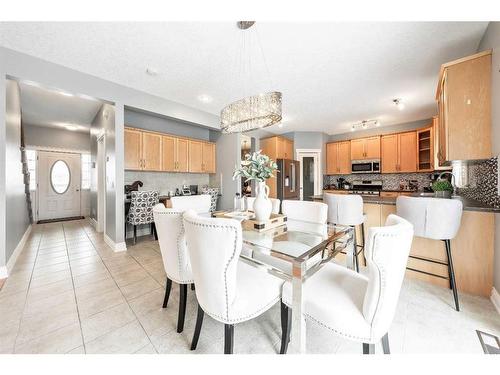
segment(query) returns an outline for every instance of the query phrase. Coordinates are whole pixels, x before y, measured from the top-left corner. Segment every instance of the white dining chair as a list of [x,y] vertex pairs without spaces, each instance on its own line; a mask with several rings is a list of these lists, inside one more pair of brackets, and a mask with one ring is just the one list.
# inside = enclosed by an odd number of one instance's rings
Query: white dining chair
[[[275,198],[269,198],[272,204],[272,213],[275,214],[279,214],[280,210],[280,200]],[[247,203],[247,208],[249,211],[253,211],[253,206],[256,198],[254,197],[246,197]]]
[[[410,222],[414,225],[414,236],[444,241],[447,258],[447,262],[440,262],[433,259],[429,259],[422,257],[418,257],[419,260],[446,265],[448,269],[449,286],[453,293],[456,311],[459,311],[459,300],[453,264],[451,246],[451,240],[457,235],[460,226],[463,208],[462,202],[455,199],[448,199],[399,196],[396,201],[397,214]],[[413,271],[420,272],[417,268],[408,268]]]
[[[396,215],[389,215],[385,227],[373,227],[368,230],[366,249],[367,269],[367,276],[331,262],[326,264],[312,277],[306,280],[303,287],[304,303],[304,316],[307,322],[312,322],[329,330],[334,334],[347,339],[363,343],[363,354],[374,354],[374,344],[382,340],[384,354],[390,354],[388,331],[395,313],[404,276],[413,234],[412,224]],[[291,282],[287,281],[283,287],[282,304],[282,315],[287,315],[286,321],[291,322],[292,307],[292,289]],[[286,353],[290,335],[290,325],[283,332],[281,353]]]
[[327,222],[328,205],[320,202],[303,201],[297,200],[283,200],[282,205],[282,213],[290,219],[322,224]]
[[229,354],[233,353],[234,333],[234,325],[254,318],[262,314],[276,304],[280,299],[283,280],[271,275],[265,271],[243,261],[239,259],[242,246],[242,230],[240,222],[232,219],[212,218],[203,217],[190,210],[184,213],[184,224],[198,303],[198,312],[191,350],[195,350],[199,339],[204,313],[224,324],[225,337],[224,342],[224,353]]
[[202,195],[182,196],[177,196],[171,197],[171,202],[172,208],[182,211],[193,210],[198,213],[206,213],[210,212],[212,199],[210,194],[200,194]]
[[[292,200],[284,200],[282,203],[282,212],[289,219],[287,222],[287,240],[281,240],[273,243],[273,249],[287,254],[293,256],[298,256],[302,254],[307,250],[319,244],[327,234],[326,220],[327,218],[327,208],[326,204],[320,202],[316,202]],[[290,262],[285,260],[279,259],[263,252],[254,251],[251,257],[286,273],[291,275],[292,266]],[[322,260],[321,254],[318,254],[307,261],[306,267],[309,268]],[[307,232],[311,233],[310,238],[306,238],[301,234],[297,233],[295,229],[299,232],[305,228],[306,227]],[[297,219],[299,222],[292,221]],[[317,236],[312,235],[316,232]]]
[[165,295],[163,303],[163,308],[167,307],[170,293],[173,281],[179,284],[180,290],[179,309],[177,327],[178,334],[183,331],[186,310],[187,294],[187,285],[193,283],[193,278],[186,243],[182,215],[183,211],[172,209],[168,209],[162,204],[157,204],[153,210],[164,269],[167,276],[166,282]]
[[[354,230],[354,247],[355,251],[353,255],[354,266],[357,272],[359,272],[359,255],[364,252],[365,232],[364,224],[366,217],[363,212],[363,198],[359,195],[335,194],[325,193],[323,197],[324,203],[326,203],[328,207],[328,222],[337,225],[351,226]],[[357,244],[357,229],[358,225],[361,229],[362,244]]]

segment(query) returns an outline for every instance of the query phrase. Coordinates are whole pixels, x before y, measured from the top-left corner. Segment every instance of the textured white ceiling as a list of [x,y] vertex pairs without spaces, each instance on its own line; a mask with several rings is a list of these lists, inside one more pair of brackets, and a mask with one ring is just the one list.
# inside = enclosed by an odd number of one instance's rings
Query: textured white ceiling
[[77,95],[71,96],[63,95],[60,91],[56,90],[48,89],[20,82],[20,89],[22,120],[24,124],[49,127],[62,128],[70,126],[79,131],[83,131],[88,132],[92,121],[103,103],[99,101],[88,98],[83,98]]
[[[251,63],[253,67],[250,83],[245,90],[242,77],[234,72],[237,59],[241,51],[242,32],[232,23],[182,22],[156,23],[0,23],[0,45],[33,55],[109,80],[216,114],[226,104],[236,97],[271,89],[283,91],[284,127],[269,129],[278,133],[293,131],[321,131],[331,134],[347,132],[351,123],[366,119],[380,119],[382,126],[428,118],[436,113],[434,97],[439,67],[443,63],[475,52],[488,22],[317,23],[256,23],[273,84],[269,82],[259,51],[254,42]],[[392,103],[392,98],[403,98],[406,104],[405,111],[398,111]],[[157,70],[159,75],[151,76],[144,73],[147,67]],[[213,100],[208,103],[198,100],[199,95],[209,95]]]

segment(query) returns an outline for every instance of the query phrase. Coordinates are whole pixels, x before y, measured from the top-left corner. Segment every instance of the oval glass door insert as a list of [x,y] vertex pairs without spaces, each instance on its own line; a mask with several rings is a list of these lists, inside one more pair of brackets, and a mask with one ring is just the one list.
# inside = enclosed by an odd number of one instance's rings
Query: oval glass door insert
[[62,160],[57,160],[52,166],[50,174],[50,178],[52,189],[58,194],[64,194],[68,189],[70,185],[71,176],[69,167],[66,162]]

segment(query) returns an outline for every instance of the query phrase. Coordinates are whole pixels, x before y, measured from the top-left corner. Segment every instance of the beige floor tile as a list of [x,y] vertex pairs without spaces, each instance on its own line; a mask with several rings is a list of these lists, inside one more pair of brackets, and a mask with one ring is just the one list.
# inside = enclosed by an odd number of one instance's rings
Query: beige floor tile
[[91,341],[105,334],[123,326],[132,321],[136,320],[134,313],[129,307],[127,303],[123,303],[85,319],[82,319],[81,324],[84,339],[85,343]]
[[142,280],[129,284],[120,288],[125,297],[130,300],[145,294],[158,288],[162,288],[160,284],[153,279],[152,277],[148,276]]
[[62,293],[60,293],[43,298],[33,298],[29,294],[24,308],[23,316],[29,316],[41,314],[48,312],[56,311],[60,309],[60,306],[70,304],[75,304],[75,294],[72,288]]
[[105,293],[94,295],[94,296],[84,300],[78,301],[78,307],[81,319],[84,319],[90,316],[98,313],[125,302],[125,300],[122,294],[118,288]]
[[164,296],[164,290],[158,289],[144,295],[134,299],[130,300],[129,303],[131,307],[137,315],[142,315],[147,313],[153,310],[158,310],[162,309],[162,307]]
[[22,344],[16,344],[15,353],[33,354],[41,354],[46,353],[55,354],[60,353],[60,354],[68,352],[83,345],[83,343],[79,324],[73,324],[51,332],[46,335],[41,336],[35,339]]
[[96,281],[77,288],[76,287],[75,292],[78,303],[89,298],[95,297],[103,294],[109,292],[119,290],[115,282],[112,278],[107,278],[107,279]]
[[123,273],[114,274],[112,273],[113,278],[120,287],[128,285],[145,279],[151,276],[142,268],[139,268],[134,270],[122,272]]
[[149,344],[135,352],[134,354],[158,354],[155,348],[152,344]]
[[65,354],[85,354],[85,349],[83,345],[66,352],[68,353]]
[[106,270],[95,272],[94,272],[77,276],[73,276],[73,280],[75,287],[76,288],[84,286],[91,283],[107,279],[111,277],[110,273]]
[[126,325],[102,336],[90,342],[86,343],[86,352],[90,354],[108,354],[119,353],[126,354],[133,353],[149,344],[150,342],[145,332],[137,321],[134,321]]
[[74,290],[73,289],[73,283],[71,277],[63,280],[53,283],[34,288],[30,288],[28,294],[28,298],[32,301],[36,301],[36,300],[58,295],[58,294]]
[[91,263],[80,265],[75,267],[71,266],[71,270],[73,277],[78,276],[90,273],[101,272],[106,271],[106,268],[102,262],[94,262],[96,263]]
[[76,267],[89,264],[102,264],[102,259],[98,256],[97,252],[90,252],[92,253],[87,253],[86,256],[78,257],[74,258],[70,257],[70,261],[71,267]]
[[51,265],[47,265],[42,267],[36,267],[33,271],[33,277],[37,278],[36,277],[49,274],[55,272],[68,270],[70,269],[70,265],[67,261],[63,263],[59,263]]
[[34,275],[31,281],[31,287],[37,287],[50,284],[56,282],[71,278],[71,274],[69,270],[63,270],[65,271],[60,271],[45,275],[35,276]]

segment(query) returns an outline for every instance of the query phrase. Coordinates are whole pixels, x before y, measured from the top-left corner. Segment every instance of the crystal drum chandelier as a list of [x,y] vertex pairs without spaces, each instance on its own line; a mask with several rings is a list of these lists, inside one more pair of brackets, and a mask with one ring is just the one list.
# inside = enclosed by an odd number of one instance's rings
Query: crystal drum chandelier
[[[265,93],[249,96],[238,100],[228,105],[221,110],[220,120],[221,124],[221,129],[223,133],[245,132],[270,126],[279,123],[282,118],[282,93],[277,91],[271,91]],[[251,27],[256,22],[250,21],[241,21],[236,24],[241,30],[245,30]],[[265,64],[264,56],[262,52],[263,59]],[[260,49],[262,53],[261,45]]]

